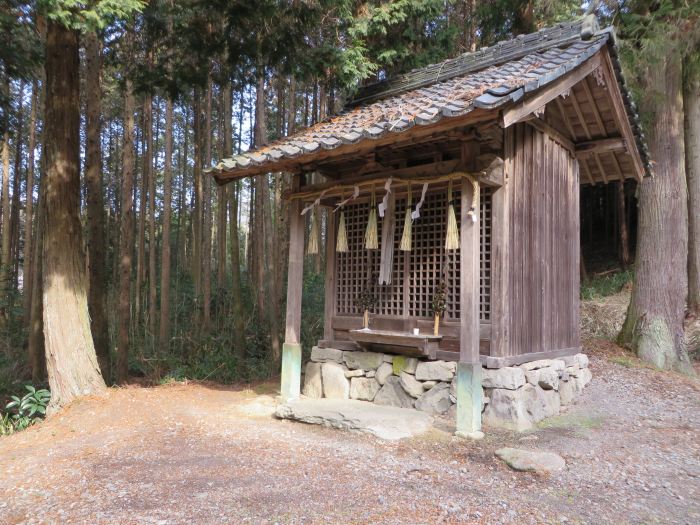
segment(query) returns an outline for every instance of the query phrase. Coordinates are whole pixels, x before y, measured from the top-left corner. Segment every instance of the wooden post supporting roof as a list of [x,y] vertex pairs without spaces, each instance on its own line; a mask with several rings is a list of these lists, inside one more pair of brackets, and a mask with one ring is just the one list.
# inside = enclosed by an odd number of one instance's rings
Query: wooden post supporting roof
[[[480,254],[479,200],[477,198],[474,212],[477,218],[474,222],[468,213],[472,206],[474,191],[471,181],[463,178],[461,192],[460,268],[460,358],[457,367],[457,391],[456,434],[461,437],[482,438],[481,427],[482,389],[481,382],[482,369],[479,352]],[[473,142],[464,144],[463,158],[468,169],[472,168],[478,154],[479,146]]]
[[[304,217],[300,215],[301,205],[300,200],[294,200],[289,203],[289,223],[290,233],[289,254],[286,321],[285,338],[283,348],[281,378],[281,395],[284,400],[298,398],[300,394],[301,364],[301,346],[300,335],[304,253]],[[299,176],[295,175],[293,186],[298,188],[299,182]]]

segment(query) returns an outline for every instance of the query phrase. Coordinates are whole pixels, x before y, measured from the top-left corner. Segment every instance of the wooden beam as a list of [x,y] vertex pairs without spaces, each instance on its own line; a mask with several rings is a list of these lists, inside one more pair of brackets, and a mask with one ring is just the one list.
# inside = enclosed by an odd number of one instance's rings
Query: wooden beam
[[513,124],[522,120],[554,99],[571,88],[583,79],[601,64],[600,51],[577,68],[563,77],[540,89],[531,97],[524,101],[519,103],[508,109],[503,110],[501,118],[501,126],[505,128]]
[[[635,174],[641,183],[646,171],[636,144],[634,132],[632,130],[619,87],[617,81],[607,47],[602,55],[601,67],[607,88],[609,93],[616,122],[621,135],[626,139],[629,146],[629,153],[632,159],[635,169]],[[614,90],[611,86],[615,86]]]
[[626,151],[627,149],[626,141],[620,137],[612,137],[603,139],[581,142],[576,144],[575,147],[576,156],[579,157],[589,155],[596,153],[601,153],[617,151]]
[[[479,363],[479,316],[480,288],[479,284],[480,274],[480,228],[479,219],[474,223],[468,213],[472,205],[473,187],[469,180],[463,178],[461,192],[460,249],[460,361],[469,364]],[[464,157],[475,162],[478,154],[478,143],[471,142],[464,145]],[[479,217],[479,204],[477,200],[476,216]]]
[[492,154],[485,155],[480,155],[477,159],[478,170],[480,174],[478,178],[479,182],[483,185],[495,188],[501,188],[504,184],[504,162],[502,158]]
[[386,179],[390,177],[401,179],[422,178],[447,175],[454,172],[460,164],[462,160],[457,159],[448,161],[379,172],[316,184],[301,187],[299,191],[295,192],[283,192],[283,199],[294,199],[302,197],[311,193],[319,193],[325,190],[331,189],[340,185],[353,185],[367,183],[374,181]]

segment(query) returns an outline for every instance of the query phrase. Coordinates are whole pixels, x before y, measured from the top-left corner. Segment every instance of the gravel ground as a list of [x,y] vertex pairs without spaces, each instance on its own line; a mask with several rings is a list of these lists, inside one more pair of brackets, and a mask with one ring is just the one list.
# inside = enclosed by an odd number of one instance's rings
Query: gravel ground
[[[453,438],[444,423],[424,437],[396,442],[382,442],[372,437],[272,419],[274,383],[240,389],[191,383],[148,388],[134,387],[110,390],[106,397],[81,400],[50,420],[21,433],[0,439],[4,472],[0,478],[0,523],[178,524],[263,523],[674,523],[700,524],[700,383],[674,374],[650,370],[609,344],[599,342],[588,347],[594,379],[576,405],[531,433],[520,434],[486,429],[487,437],[476,443]],[[493,455],[502,445],[557,452],[567,460],[566,470],[547,476],[513,472]]]

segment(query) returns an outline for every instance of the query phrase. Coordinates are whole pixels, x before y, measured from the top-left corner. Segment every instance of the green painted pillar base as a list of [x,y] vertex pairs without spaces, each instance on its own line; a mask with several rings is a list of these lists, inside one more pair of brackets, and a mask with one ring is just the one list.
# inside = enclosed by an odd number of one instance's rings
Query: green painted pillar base
[[302,352],[301,345],[297,343],[283,343],[281,374],[281,395],[284,400],[297,399],[300,395],[301,365]]
[[456,436],[474,439],[479,439],[483,437],[481,430],[482,392],[482,368],[480,363],[475,364],[459,362],[457,366],[456,393],[457,402],[456,407]]

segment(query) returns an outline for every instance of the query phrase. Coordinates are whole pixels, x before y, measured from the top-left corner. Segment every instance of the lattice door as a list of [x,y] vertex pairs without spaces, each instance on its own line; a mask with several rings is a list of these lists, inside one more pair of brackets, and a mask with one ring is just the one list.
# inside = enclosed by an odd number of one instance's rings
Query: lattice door
[[[441,279],[445,279],[448,291],[446,320],[458,320],[460,315],[459,292],[459,250],[446,252],[444,248],[447,222],[446,189],[440,189],[428,193],[421,211],[421,217],[413,222],[412,251],[403,253],[399,248],[403,227],[406,204],[405,198],[396,197],[393,274],[391,285],[381,287],[377,284],[381,250],[364,250],[364,236],[368,215],[369,202],[358,202],[347,205],[344,209],[349,252],[336,254],[336,295],[337,315],[358,315],[362,314],[353,302],[365,285],[369,285],[380,302],[373,313],[381,316],[398,317],[431,318],[432,297]],[[487,322],[490,318],[491,258],[491,190],[482,187],[480,203],[481,258],[480,263],[480,319]],[[453,193],[456,216],[459,222],[460,212],[460,192],[457,188]],[[381,219],[379,219],[378,235],[381,246]]]

